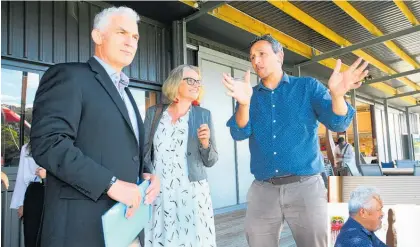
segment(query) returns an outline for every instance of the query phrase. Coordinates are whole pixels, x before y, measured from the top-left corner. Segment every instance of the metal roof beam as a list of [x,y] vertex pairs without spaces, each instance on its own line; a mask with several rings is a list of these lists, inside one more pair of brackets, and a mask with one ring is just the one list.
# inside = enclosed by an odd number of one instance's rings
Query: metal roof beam
[[402,97],[416,95],[414,94],[419,94],[420,92],[420,90],[415,90],[417,91],[413,91],[399,94],[395,95],[391,97],[387,97],[386,99],[388,100]]
[[[347,40],[343,37],[339,35],[332,30],[289,2],[287,1],[278,1],[268,0],[268,2],[292,17],[325,37],[334,42],[340,46],[348,47],[353,44]],[[359,50],[351,52],[355,55],[362,58],[367,61],[372,65],[376,67],[380,70],[388,74],[397,74],[397,72],[383,63],[362,50]],[[408,86],[416,90],[420,90],[420,86],[410,80],[406,78],[400,78],[399,81]],[[388,89],[382,86],[387,84],[373,84],[372,86],[384,92]]]
[[199,5],[197,9],[199,9],[198,11],[186,17],[185,16],[185,21],[188,22],[193,20],[201,16],[206,14],[214,9],[215,9],[226,3],[228,1],[220,1],[222,2],[216,1],[208,1],[202,4],[197,4]]
[[409,9],[405,3],[403,1],[399,0],[394,0],[394,2],[396,5],[407,18],[410,23],[414,26],[416,25],[420,25],[420,23]]
[[416,105],[407,106],[407,108],[411,108],[420,106],[420,104],[416,104]]
[[[306,44],[294,38],[289,36],[270,26],[238,10],[227,4],[226,4],[214,10],[209,14],[232,25],[255,35],[260,36],[269,33],[284,46],[284,48],[307,58],[312,58],[312,48]],[[400,91],[384,83],[377,83],[370,86],[392,96],[400,93]],[[334,69],[336,62],[332,57],[318,62],[321,64],[331,69]],[[411,97],[406,97],[402,99],[411,104],[415,104],[416,100]],[[342,64],[342,70],[348,69],[348,65]],[[321,51],[315,50],[316,55],[321,54]]]
[[418,73],[420,73],[420,69],[415,69],[413,70],[407,71],[396,74],[395,74],[388,76],[378,78],[370,80],[368,80],[362,85],[367,85],[380,82],[387,81],[393,79],[395,79]]
[[358,43],[342,48],[337,49],[327,52],[323,53],[320,55],[312,57],[311,60],[302,63],[295,66],[300,66],[300,67],[312,64],[325,59],[332,57],[337,57],[359,49],[365,48],[370,46],[390,40],[406,35],[416,32],[420,31],[420,25],[412,27],[403,30],[384,35],[367,41],[365,41]]
[[[377,27],[358,11],[348,2],[343,0],[337,1],[339,0],[334,0],[333,2],[351,17],[363,27],[371,33],[376,36],[380,36],[385,35]],[[420,68],[420,64],[412,58],[400,48],[392,41],[387,41],[383,44],[386,46],[397,55],[405,61],[410,64],[415,68]]]

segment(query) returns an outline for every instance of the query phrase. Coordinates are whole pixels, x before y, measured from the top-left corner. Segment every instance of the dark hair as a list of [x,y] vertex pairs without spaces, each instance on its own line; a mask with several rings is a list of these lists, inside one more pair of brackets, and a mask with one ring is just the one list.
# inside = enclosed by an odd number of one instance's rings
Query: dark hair
[[278,52],[282,52],[283,50],[283,46],[274,38],[269,34],[264,34],[266,35],[258,36],[250,43],[250,49],[256,42],[261,41],[266,41],[270,43],[272,47],[273,52],[277,54]]
[[339,145],[340,144],[344,142],[345,141],[344,137],[339,137],[338,140]]

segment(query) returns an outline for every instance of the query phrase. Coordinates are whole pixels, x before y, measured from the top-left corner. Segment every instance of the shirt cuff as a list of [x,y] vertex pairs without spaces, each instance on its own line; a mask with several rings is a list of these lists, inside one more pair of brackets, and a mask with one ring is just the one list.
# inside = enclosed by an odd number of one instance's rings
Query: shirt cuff
[[347,102],[346,102],[348,110],[345,116],[338,115],[332,111],[332,117],[331,122],[332,126],[337,127],[348,127],[348,126],[352,120],[356,112],[352,105]]
[[228,121],[227,126],[233,129],[234,130],[242,132],[244,132],[242,131],[246,132],[251,130],[251,126],[250,119],[248,122],[243,128],[239,127],[236,121],[235,115]]

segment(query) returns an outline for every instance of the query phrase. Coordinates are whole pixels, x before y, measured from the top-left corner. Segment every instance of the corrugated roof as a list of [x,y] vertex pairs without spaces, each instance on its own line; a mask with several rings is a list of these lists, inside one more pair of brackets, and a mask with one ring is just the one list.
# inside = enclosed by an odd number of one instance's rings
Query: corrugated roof
[[362,14],[380,30],[384,33],[389,33],[408,28],[412,26],[411,24],[405,16],[393,1],[350,1],[349,3],[354,7]]
[[345,13],[342,9],[332,2],[304,1],[295,1],[291,3],[318,21],[349,41],[355,43],[367,40],[374,38],[372,34],[364,28],[352,18]]
[[405,2],[407,6],[419,22],[420,20],[420,1],[408,1],[406,2]]
[[[235,1],[228,4],[246,14],[322,52],[325,52],[340,48],[339,45],[313,30],[266,1]],[[334,3],[329,1],[293,1],[292,4],[317,20],[353,44],[372,39],[376,37],[367,30]],[[411,24],[406,17],[396,5],[391,1],[360,1],[356,2],[352,1],[349,3],[385,34],[397,31],[411,27]],[[403,72],[412,69],[411,65],[404,61],[397,55],[383,44],[377,44],[362,50],[385,64],[389,67],[398,72]],[[416,32],[393,40],[401,49],[420,63],[420,32]],[[413,90],[397,80],[391,80],[383,82],[403,92]],[[416,2],[405,2],[409,8],[418,19],[420,15],[420,1]],[[354,62],[357,58],[354,54],[350,53],[339,57],[344,63],[349,65]],[[370,75],[374,78],[378,78],[389,75],[370,65]],[[365,86],[362,91],[370,93],[375,96],[380,97],[387,96],[379,90]],[[420,75],[414,75],[407,77],[413,81],[419,83]],[[307,69],[311,70],[312,65]]]
[[247,14],[298,40],[323,52],[339,48],[339,46],[306,26],[300,22],[296,20],[274,6],[267,2],[256,1],[258,2],[232,2],[228,4]]

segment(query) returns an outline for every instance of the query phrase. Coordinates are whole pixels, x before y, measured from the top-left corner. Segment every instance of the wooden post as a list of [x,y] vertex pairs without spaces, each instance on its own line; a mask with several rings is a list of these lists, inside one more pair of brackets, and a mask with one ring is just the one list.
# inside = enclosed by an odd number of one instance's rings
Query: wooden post
[[397,247],[397,235],[395,227],[395,225],[394,225],[396,220],[395,217],[395,213],[393,209],[389,209],[388,212],[388,227],[386,237],[386,245],[389,247]]

